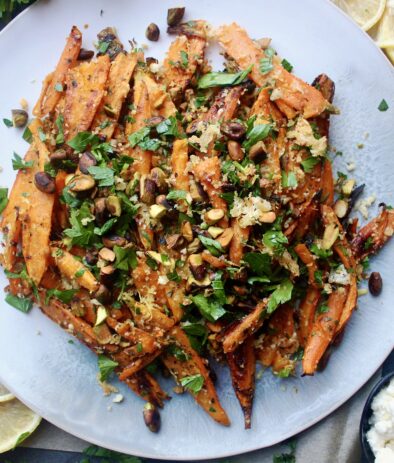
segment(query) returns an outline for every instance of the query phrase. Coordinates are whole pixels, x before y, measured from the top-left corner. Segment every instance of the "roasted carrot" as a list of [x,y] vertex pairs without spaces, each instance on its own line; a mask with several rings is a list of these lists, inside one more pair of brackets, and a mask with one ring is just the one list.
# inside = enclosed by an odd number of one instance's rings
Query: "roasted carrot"
[[320,299],[320,293],[318,289],[310,286],[307,290],[306,294],[299,307],[298,314],[299,312],[299,338],[301,346],[304,347],[311,332],[314,321],[317,306]]
[[303,263],[306,265],[308,272],[308,283],[314,287],[317,287],[317,283],[315,277],[316,271],[318,270],[316,262],[314,257],[305,244],[300,243],[294,247],[294,250]]

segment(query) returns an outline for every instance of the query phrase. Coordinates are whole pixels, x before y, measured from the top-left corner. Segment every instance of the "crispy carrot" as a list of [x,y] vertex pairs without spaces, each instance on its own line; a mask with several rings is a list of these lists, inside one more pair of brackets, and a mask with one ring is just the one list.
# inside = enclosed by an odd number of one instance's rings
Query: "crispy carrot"
[[332,171],[332,166],[330,160],[324,159],[323,166],[321,175],[321,179],[322,201],[323,203],[329,205],[327,206],[332,206],[334,202],[334,181]]
[[67,72],[74,66],[78,57],[81,48],[82,38],[82,34],[76,26],[73,26],[70,33],[69,37],[67,38],[66,45],[61,55],[58,63],[54,72],[49,75],[44,81],[42,91],[39,99],[33,110],[33,114],[38,117],[42,117],[53,111],[57,104],[62,94],[66,79]]
[[320,293],[318,289],[310,286],[307,290],[306,294],[299,307],[299,336],[300,344],[304,347],[311,332],[314,321],[317,306],[320,299]]
[[244,228],[240,227],[238,218],[234,218],[231,220],[231,224],[233,231],[233,237],[230,244],[229,255],[231,261],[236,264],[239,265],[243,257],[244,251],[244,246],[247,242],[249,237],[250,231],[250,227],[246,227]]
[[251,417],[255,385],[255,361],[254,338],[250,337],[233,352],[227,354],[227,360],[231,374],[233,387],[244,414],[245,425],[245,429],[251,429]]
[[334,336],[343,312],[348,292],[345,288],[339,288],[331,293],[328,299],[327,304],[328,309],[327,312],[320,314],[313,325],[306,344],[302,363],[304,374],[309,375],[313,375],[317,368],[319,362]]
[[287,106],[294,110],[303,114],[305,118],[313,117],[321,113],[328,108],[329,105],[320,92],[311,86],[287,71],[274,59],[273,62],[273,69],[269,72],[265,74],[260,70],[261,60],[267,57],[262,49],[250,38],[245,30],[235,23],[231,23],[233,24],[221,26],[216,33],[216,36],[228,55],[233,58],[242,69],[247,69],[250,65],[254,65],[249,75],[257,85],[263,87],[269,82],[273,81],[280,94],[278,101],[282,102]]
[[163,407],[163,401],[169,399],[169,396],[164,392],[159,384],[153,376],[145,370],[142,370],[132,376],[124,380],[124,383],[139,396],[144,400],[154,404],[155,406]]
[[178,190],[189,191],[189,176],[187,171],[188,155],[188,144],[187,139],[179,139],[174,142],[171,157],[171,162],[174,181],[174,187]]
[[318,270],[315,258],[304,243],[298,243],[294,248],[294,250],[303,263],[306,265],[308,272],[308,283],[314,287],[317,287],[317,283],[315,279],[315,272]]

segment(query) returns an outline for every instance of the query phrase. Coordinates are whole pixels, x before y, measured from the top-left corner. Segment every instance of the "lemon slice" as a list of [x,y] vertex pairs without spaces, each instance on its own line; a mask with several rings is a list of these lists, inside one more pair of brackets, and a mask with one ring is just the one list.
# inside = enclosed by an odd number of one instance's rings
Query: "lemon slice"
[[15,396],[11,393],[1,384],[0,385],[0,403],[3,402],[5,402],[11,400],[15,398]]
[[374,37],[378,45],[382,48],[394,47],[394,0],[388,0],[382,17],[377,26],[375,37]]
[[386,0],[333,0],[334,3],[357,22],[361,26],[363,30],[367,31],[373,27],[381,18],[384,12],[386,4]]
[[32,433],[36,429],[42,419],[17,399],[13,399],[6,402],[0,403],[0,454],[12,449],[18,445]]
[[386,53],[388,57],[391,61],[393,64],[394,66],[394,47],[388,47],[390,48],[385,48],[385,50],[384,50]]

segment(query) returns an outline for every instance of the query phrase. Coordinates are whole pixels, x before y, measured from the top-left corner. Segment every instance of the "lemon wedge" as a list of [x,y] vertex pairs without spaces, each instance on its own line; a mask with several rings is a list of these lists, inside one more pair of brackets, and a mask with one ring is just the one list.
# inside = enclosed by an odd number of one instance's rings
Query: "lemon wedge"
[[384,48],[394,47],[394,0],[387,0],[387,4],[382,17],[378,23],[376,33],[374,37],[379,47]]
[[36,429],[42,419],[17,399],[13,399],[0,403],[0,454],[10,450],[17,446],[24,440]]
[[334,3],[357,22],[363,30],[367,31],[373,27],[380,20],[384,13],[387,1],[385,0],[333,0]]
[[5,402],[11,400],[15,398],[15,396],[11,393],[1,384],[0,385],[0,403],[3,402]]
[[389,48],[385,48],[384,52],[385,50],[386,53],[388,57],[391,61],[393,64],[394,66],[394,47],[387,47]]

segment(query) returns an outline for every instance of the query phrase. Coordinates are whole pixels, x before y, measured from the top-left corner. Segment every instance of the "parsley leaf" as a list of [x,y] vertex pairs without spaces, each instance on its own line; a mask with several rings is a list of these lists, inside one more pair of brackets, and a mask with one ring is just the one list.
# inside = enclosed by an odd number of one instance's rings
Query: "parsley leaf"
[[204,377],[200,374],[195,374],[197,375],[187,376],[185,377],[180,380],[182,386],[189,390],[191,392],[195,394],[197,394],[202,388],[204,384]]
[[286,236],[280,231],[274,230],[270,230],[263,234],[263,243],[274,251],[275,254],[282,254],[285,250],[285,244],[288,244],[288,240]]
[[63,130],[64,119],[63,115],[60,114],[55,121],[55,123],[58,129],[58,133],[56,136],[56,145],[63,144],[65,140],[64,137],[64,128]]
[[172,190],[167,194],[166,198],[169,200],[175,200],[173,201],[182,200],[186,200],[187,198],[188,192],[184,190]]
[[311,252],[320,258],[326,258],[330,257],[333,253],[331,249],[327,249],[327,250],[320,248],[315,244],[312,244],[310,248]]
[[31,143],[33,138],[32,133],[29,127],[26,127],[22,135],[22,137],[27,143]]
[[114,265],[116,269],[127,271],[130,269],[134,269],[137,267],[137,263],[136,250],[129,248],[123,248],[118,246],[114,246],[113,250],[114,250],[116,258]]
[[293,188],[297,187],[298,184],[296,176],[294,172],[290,171],[288,172],[282,171],[282,187],[287,188]]
[[86,132],[81,132],[77,134],[74,138],[67,142],[67,144],[77,152],[82,152],[86,150],[86,149],[89,145],[94,146],[99,144],[99,139],[98,135],[85,131]]
[[4,123],[6,127],[10,128],[13,127],[13,122],[10,120],[6,118],[3,118],[3,123]]
[[77,290],[72,290],[74,289],[67,290],[49,289],[46,293],[46,298],[45,303],[47,304],[49,300],[53,297],[54,297],[66,304],[69,304],[72,300],[74,296],[77,292]]
[[174,116],[170,116],[170,117],[161,122],[155,127],[158,134],[166,136],[170,136],[179,137],[180,135],[178,129],[178,124],[176,119]]
[[246,139],[243,143],[243,148],[248,151],[253,145],[260,141],[264,139],[269,135],[272,128],[272,124],[258,124],[253,126],[248,130],[246,135]]
[[290,300],[292,295],[293,285],[289,279],[286,279],[280,283],[271,295],[268,302],[267,309],[267,313],[270,314],[280,305]]
[[208,251],[213,255],[217,257],[222,253],[224,253],[224,249],[218,241],[211,238],[206,237],[202,235],[198,235],[198,237],[201,242]]
[[29,168],[33,166],[34,165],[34,161],[24,161],[18,154],[14,152],[13,154],[14,158],[12,161],[13,170],[19,170]]
[[106,381],[110,375],[118,365],[118,363],[110,359],[104,355],[99,353],[98,358],[98,362],[99,374],[100,372],[99,378],[101,382]]
[[8,203],[8,188],[1,188],[0,186],[0,214],[3,212]]
[[379,105],[378,108],[379,111],[384,112],[388,110],[389,108],[388,104],[385,99],[382,99],[382,100]]
[[150,128],[148,127],[144,127],[130,135],[129,136],[128,138],[130,146],[133,148],[138,144],[144,140],[149,134],[150,132]]
[[202,316],[212,323],[216,321],[223,316],[226,312],[222,305],[218,301],[211,298],[209,299],[201,294],[197,294],[191,298],[199,310]]
[[182,67],[186,69],[188,67],[189,63],[188,54],[183,50],[182,49],[180,53],[181,57],[181,63]]
[[189,360],[189,356],[179,347],[175,344],[171,344],[167,347],[166,351],[170,354],[173,355],[176,359],[183,362]]
[[217,272],[214,277],[212,281],[212,286],[215,298],[219,304],[226,304],[227,302],[227,298],[225,293],[224,286],[222,279],[222,272]]
[[5,300],[8,304],[24,313],[28,313],[31,309],[33,305],[33,301],[29,298],[16,296],[9,293],[6,297]]
[[98,44],[97,51],[98,49],[98,53],[103,54],[105,54],[108,49],[110,44],[109,42],[101,41]]
[[105,187],[114,185],[114,172],[111,168],[105,167],[96,166],[92,166],[88,168],[88,172],[92,175],[94,179],[98,181],[98,186],[101,187]]
[[199,79],[198,84],[198,89],[204,89],[212,87],[221,86],[234,86],[240,84],[245,80],[252,69],[253,65],[250,65],[246,70],[236,73],[216,72],[208,73],[204,75]]
[[266,276],[271,274],[271,260],[270,255],[256,252],[245,253],[243,260],[248,263],[250,267],[253,272],[260,276]]
[[322,314],[327,312],[329,311],[329,307],[325,304],[322,304],[322,306],[321,304],[319,308],[318,306],[317,312],[318,314]]
[[275,55],[275,51],[270,47],[265,50],[265,57],[260,60],[260,72],[264,75],[268,73],[273,70],[273,56]]
[[320,161],[321,160],[317,157],[310,156],[307,158],[300,162],[302,163],[301,164],[303,169],[306,173],[311,173],[313,169]]
[[288,60],[284,59],[282,59],[281,64],[285,70],[289,71],[287,72],[292,72],[293,68],[293,66]]
[[83,247],[87,247],[93,242],[95,238],[94,225],[94,216],[92,216],[90,208],[88,203],[85,201],[79,209],[72,208],[71,211],[69,220],[70,222],[71,228],[65,229],[63,233],[67,237],[71,238],[71,245],[79,245]]

